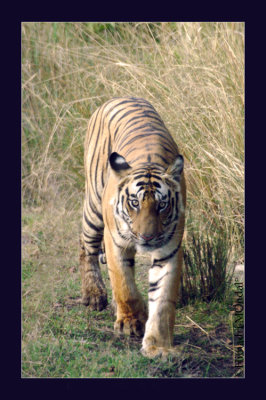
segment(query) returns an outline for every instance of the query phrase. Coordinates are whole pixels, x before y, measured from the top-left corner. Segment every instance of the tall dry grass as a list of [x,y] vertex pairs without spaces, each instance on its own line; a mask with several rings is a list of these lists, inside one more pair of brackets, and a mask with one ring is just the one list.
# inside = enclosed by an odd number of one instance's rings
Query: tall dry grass
[[22,23],[22,193],[24,206],[55,207],[59,204],[69,210],[80,208],[83,195],[83,142],[89,117],[98,106],[112,97],[130,95],[144,97],[152,103],[175,138],[184,157],[188,190],[187,230],[206,232],[209,236],[218,235],[222,229],[231,239],[235,257],[241,258],[243,253],[244,207],[244,23],[196,23],[104,23]]

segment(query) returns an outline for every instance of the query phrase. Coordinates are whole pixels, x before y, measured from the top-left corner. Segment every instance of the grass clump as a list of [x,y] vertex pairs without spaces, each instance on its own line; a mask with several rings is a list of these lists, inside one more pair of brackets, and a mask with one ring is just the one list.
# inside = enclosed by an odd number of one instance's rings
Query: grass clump
[[207,235],[203,235],[191,233],[189,243],[187,241],[184,246],[184,265],[182,278],[181,301],[183,305],[188,304],[189,301],[199,299],[208,302],[213,300],[224,301],[231,288],[234,269],[229,270],[228,266],[230,259],[230,254],[231,248],[230,243],[225,233],[221,231],[211,238]]

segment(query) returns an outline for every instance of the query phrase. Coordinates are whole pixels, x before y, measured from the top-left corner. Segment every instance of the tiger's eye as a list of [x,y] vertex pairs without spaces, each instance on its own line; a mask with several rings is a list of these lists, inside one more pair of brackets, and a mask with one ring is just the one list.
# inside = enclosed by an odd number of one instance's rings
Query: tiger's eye
[[138,207],[139,203],[139,201],[137,200],[132,200],[131,203],[134,207]]
[[166,202],[162,201],[159,203],[159,208],[161,209],[165,208],[166,204]]

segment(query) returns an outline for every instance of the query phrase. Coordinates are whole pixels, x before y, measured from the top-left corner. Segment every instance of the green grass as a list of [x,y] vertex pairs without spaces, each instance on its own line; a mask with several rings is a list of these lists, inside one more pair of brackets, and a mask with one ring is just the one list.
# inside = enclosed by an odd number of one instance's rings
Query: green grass
[[[234,317],[231,313],[234,296],[226,270],[244,258],[244,24],[232,22],[154,23],[22,22],[22,309],[22,377],[180,377],[241,376],[243,370],[234,368]],[[140,353],[141,341],[115,335],[113,331],[114,318],[109,308],[101,313],[93,313],[81,306],[73,305],[72,299],[80,296],[80,278],[78,270],[79,239],[84,191],[83,143],[89,118],[99,105],[113,97],[127,95],[140,96],[150,101],[159,113],[175,139],[184,158],[187,188],[186,230],[184,240],[186,269],[183,278],[183,307],[178,307],[174,339],[175,347],[180,352],[166,361],[145,359]],[[138,287],[147,300],[147,259],[138,259],[136,271]],[[111,293],[107,271],[102,269],[110,301]]]

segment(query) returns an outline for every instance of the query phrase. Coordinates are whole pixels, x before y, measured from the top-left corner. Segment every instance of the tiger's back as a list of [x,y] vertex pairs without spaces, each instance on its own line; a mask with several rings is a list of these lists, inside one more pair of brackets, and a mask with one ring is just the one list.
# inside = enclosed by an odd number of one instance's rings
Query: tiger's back
[[[158,351],[151,348],[151,341],[164,348],[171,345],[172,337],[167,337],[173,329],[173,306],[176,302],[182,264],[181,244],[184,226],[184,213],[186,201],[186,193],[183,169],[183,158],[179,154],[177,146],[162,120],[151,104],[144,99],[129,97],[112,99],[95,111],[90,120],[86,137],[84,158],[86,183],[83,218],[82,250],[80,260],[82,280],[82,303],[99,310],[107,306],[107,293],[101,277],[98,259],[101,243],[105,244],[108,268],[117,310],[117,319],[114,328],[131,334],[143,335],[146,321],[146,332],[143,342],[143,353],[148,356],[156,355]],[[151,252],[152,265],[150,269],[151,291],[149,298],[149,320],[146,306],[137,290],[134,280],[134,257],[136,250]],[[170,291],[167,308],[158,301],[155,309],[153,293],[158,289],[153,285],[162,280],[165,284],[164,290]],[[168,334],[160,328],[156,337],[154,326],[162,323],[166,318]],[[165,275],[173,275],[172,284],[162,273],[163,269]],[[162,293],[162,299],[166,296]]]
[[[93,113],[89,124],[85,141],[85,157],[84,157],[86,176],[87,181],[91,184],[89,190],[93,192],[98,199],[105,185],[109,157],[112,152],[116,152],[122,155],[132,167],[149,162],[156,164],[164,168],[173,162],[178,153],[178,148],[172,137],[163,122],[161,118],[152,105],[146,100],[139,98],[127,97],[129,98],[115,98],[104,104]],[[95,171],[93,176],[90,171]]]

